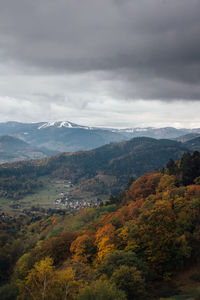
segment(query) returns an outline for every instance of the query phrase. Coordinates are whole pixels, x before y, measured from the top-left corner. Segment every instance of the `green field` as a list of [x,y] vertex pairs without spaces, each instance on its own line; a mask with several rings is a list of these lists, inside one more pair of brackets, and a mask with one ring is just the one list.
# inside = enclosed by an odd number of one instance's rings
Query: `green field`
[[[71,190],[71,188],[69,188],[65,187],[66,183],[65,182],[64,184],[62,180],[52,180],[48,178],[43,177],[41,180],[43,184],[42,188],[36,190],[35,194],[30,194],[16,201],[16,200],[1,197],[0,200],[0,208],[4,211],[15,212],[19,212],[24,209],[28,209],[32,207],[33,206],[38,206],[46,208],[55,208],[55,206],[54,201],[61,192],[66,192]],[[19,209],[13,209],[13,208],[9,206],[15,203],[19,203],[20,207]]]

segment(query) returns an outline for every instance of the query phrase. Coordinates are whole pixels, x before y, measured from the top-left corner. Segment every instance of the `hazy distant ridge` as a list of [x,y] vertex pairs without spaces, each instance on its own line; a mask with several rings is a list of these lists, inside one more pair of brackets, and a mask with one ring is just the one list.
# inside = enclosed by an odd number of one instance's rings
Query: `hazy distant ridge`
[[96,127],[79,125],[68,121],[59,121],[55,122],[49,122],[27,123],[12,122],[0,123],[0,135],[10,135],[18,138],[28,143],[34,147],[45,148],[58,153],[61,152],[72,152],[82,150],[88,150],[96,148],[109,143],[124,141],[136,137],[140,137],[142,136],[159,139],[163,138],[166,139],[174,139],[187,134],[200,134],[200,128],[194,129],[177,129],[172,127],[156,128],[152,127],[140,128],[140,127],[120,129],[110,128],[100,128]]

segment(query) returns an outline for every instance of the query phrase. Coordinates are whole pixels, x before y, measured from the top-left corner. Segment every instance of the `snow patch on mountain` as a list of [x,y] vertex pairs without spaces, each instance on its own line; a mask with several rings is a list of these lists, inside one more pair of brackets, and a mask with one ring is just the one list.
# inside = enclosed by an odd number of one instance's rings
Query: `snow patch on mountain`
[[54,126],[56,122],[48,122],[44,123],[37,128],[39,129],[43,129],[49,127]]
[[62,121],[64,122],[60,122],[59,127],[58,125],[59,128],[64,127],[72,128],[73,127],[71,123],[67,121],[66,122]]
[[39,129],[44,129],[50,127],[61,128],[65,127],[63,128],[79,128],[87,130],[91,130],[95,128],[94,127],[90,127],[86,126],[78,125],[74,123],[67,121],[58,121],[56,122],[46,122],[39,126],[38,129],[41,130]]
[[128,128],[126,129],[121,130],[119,131],[132,133],[137,132],[145,132],[149,130],[149,128]]

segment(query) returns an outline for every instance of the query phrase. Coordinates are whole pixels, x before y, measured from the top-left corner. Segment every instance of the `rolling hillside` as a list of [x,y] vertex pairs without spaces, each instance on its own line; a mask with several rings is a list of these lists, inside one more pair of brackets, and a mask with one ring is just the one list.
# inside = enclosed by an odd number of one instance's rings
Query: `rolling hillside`
[[[57,155],[47,159],[3,165],[0,169],[0,190],[4,191],[4,195],[11,197],[14,195],[19,198],[26,194],[34,191],[36,187],[41,185],[40,180],[43,176],[47,176],[51,178],[58,178],[72,181],[80,191],[86,191],[95,195],[108,195],[112,192],[117,193],[126,185],[131,177],[136,178],[147,172],[150,172],[163,166],[170,158],[177,159],[188,150],[180,143],[169,140],[158,140],[150,138],[135,138],[125,142],[111,144],[89,151],[85,151],[70,153],[57,154]],[[8,180],[12,175],[12,181]]]
[[188,134],[186,134],[178,137],[174,140],[184,143],[187,142],[200,136],[200,134],[198,133],[190,133]]
[[0,139],[0,164],[8,162],[12,162],[25,160],[32,159],[39,159],[44,158],[50,155],[53,155],[53,151],[46,150],[37,148],[30,145],[22,140],[19,139],[14,137],[8,136],[1,136]]
[[12,300],[20,299],[25,300],[45,299],[52,300],[68,299],[81,300],[134,300],[159,300],[163,299],[186,300],[198,300],[200,296],[200,283],[199,260],[200,238],[200,153],[196,152],[192,154],[186,153],[176,162],[170,160],[167,165],[160,171],[145,174],[133,183],[121,194],[112,198],[103,205],[96,207],[87,207],[76,212],[69,213],[46,209],[31,210],[18,217],[13,217],[6,214],[0,214],[0,235],[1,239],[0,258],[0,298]]
[[187,146],[187,148],[192,150],[193,151],[200,151],[200,136],[198,137],[197,137],[183,143],[186,148]]

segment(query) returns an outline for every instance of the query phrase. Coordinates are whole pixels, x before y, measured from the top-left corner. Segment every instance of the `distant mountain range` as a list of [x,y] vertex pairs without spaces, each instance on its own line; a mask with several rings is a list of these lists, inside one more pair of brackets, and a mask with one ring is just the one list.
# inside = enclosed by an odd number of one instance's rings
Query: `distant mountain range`
[[196,138],[200,136],[200,133],[190,133],[188,134],[186,134],[178,137],[174,140],[184,143],[187,142]]
[[44,148],[58,152],[72,152],[82,150],[90,150],[111,142],[118,142],[130,138],[125,136],[119,132],[113,132],[110,130],[106,130],[102,129],[83,126],[79,125],[69,122],[62,122],[44,123],[46,122],[27,124],[23,123],[12,122],[0,123],[0,135],[10,135],[21,139],[35,147]]
[[62,152],[70,152],[94,149],[106,144],[128,140],[132,138],[144,136],[159,139],[176,139],[181,136],[188,135],[194,135],[195,138],[199,134],[200,136],[200,128],[194,129],[177,129],[172,127],[158,128],[149,127],[145,128],[128,128],[124,129],[102,128],[78,125],[68,121],[62,121],[58,122],[50,122],[28,123],[10,122],[0,123],[0,136],[9,135],[20,139],[34,147],[48,149],[57,153]]

